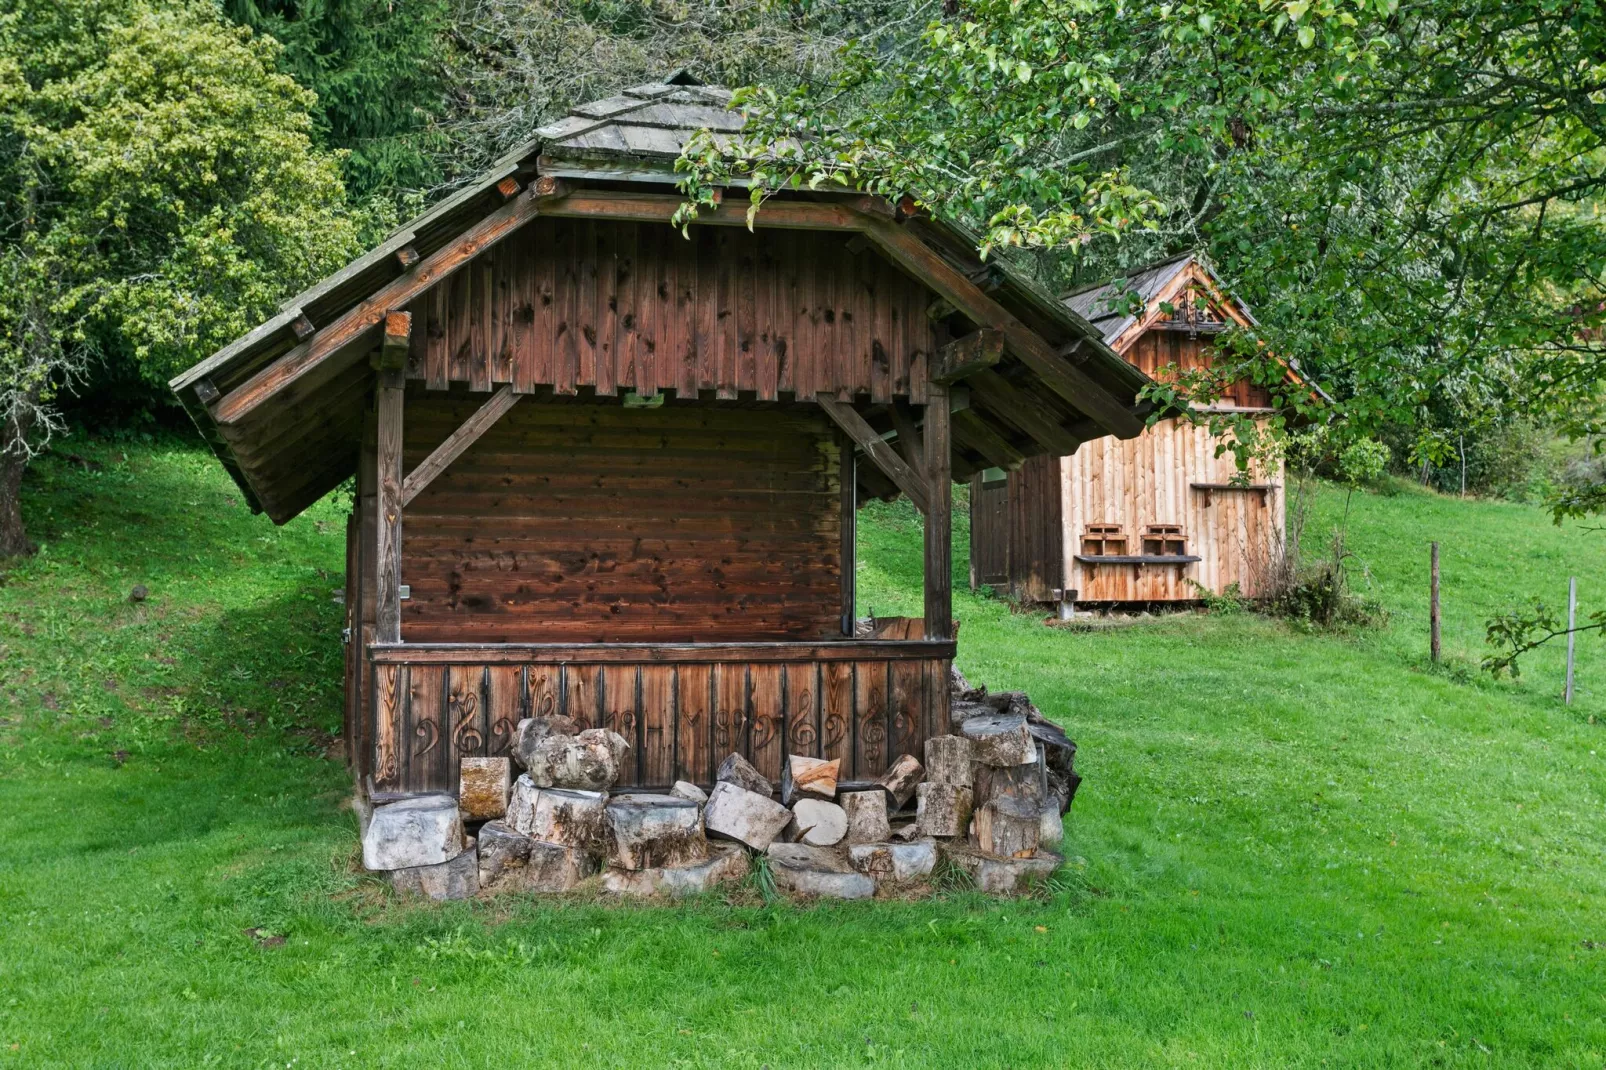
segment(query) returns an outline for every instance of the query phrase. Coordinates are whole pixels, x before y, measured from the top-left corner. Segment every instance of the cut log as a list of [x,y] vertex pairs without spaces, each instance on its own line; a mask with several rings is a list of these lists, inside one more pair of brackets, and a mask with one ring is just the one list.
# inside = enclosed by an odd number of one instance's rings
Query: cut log
[[811,846],[828,847],[840,843],[847,833],[848,823],[844,809],[835,803],[813,798],[806,798],[798,801],[792,808],[792,820],[787,829],[787,839],[793,842],[801,842]]
[[537,787],[557,787],[591,791],[604,791],[617,781],[621,761],[630,745],[617,733],[602,729],[588,729],[575,736],[550,735],[536,742],[527,757],[527,774]]
[[460,760],[460,776],[459,807],[465,820],[493,820],[505,816],[511,783],[509,757],[465,757]]
[[795,894],[840,899],[861,899],[873,896],[875,888],[873,880],[865,874],[855,871],[839,853],[828,849],[793,843],[773,843],[767,851],[776,887]]
[[707,802],[708,794],[695,784],[685,781],[676,781],[670,791],[670,795],[697,803],[699,806]]
[[913,840],[920,836],[920,832],[918,822],[911,822],[892,829],[890,839],[905,842]]
[[878,843],[887,841],[891,836],[887,807],[887,794],[880,790],[843,792],[838,800],[847,820],[846,840],[849,844]]
[[985,853],[1001,857],[1024,858],[1033,856],[1040,845],[1041,803],[1031,804],[1005,796],[992,799],[975,810],[970,836],[971,845]]
[[523,887],[527,891],[545,894],[557,894],[571,891],[583,881],[595,874],[598,868],[596,857],[587,850],[546,842],[532,842],[529,861],[525,869]]
[[1017,800],[1037,810],[1047,796],[1044,767],[1040,759],[1030,763],[1008,766],[996,766],[978,762],[972,765],[974,798],[977,806],[996,798],[1008,798]]
[[398,894],[414,894],[437,900],[453,900],[469,898],[479,893],[477,851],[471,837],[467,847],[453,859],[436,865],[395,869],[391,873],[392,886]]
[[1039,836],[1040,846],[1047,847],[1057,846],[1063,841],[1064,833],[1063,809],[1059,797],[1051,794],[1043,805],[1040,811],[1040,827]]
[[704,809],[704,823],[707,834],[739,841],[756,850],[764,850],[780,835],[792,818],[791,811],[768,797],[729,781],[717,783]]
[[991,894],[1010,894],[1046,879],[1063,864],[1063,858],[1054,852],[1039,850],[1033,857],[1021,859],[992,857],[978,851],[966,843],[947,843],[939,845],[939,853],[968,873],[977,890]]
[[896,808],[902,808],[914,794],[916,785],[920,783],[924,775],[924,770],[919,761],[911,755],[906,754],[898,757],[878,781],[885,791],[892,797]]
[[442,793],[401,800],[375,807],[363,840],[363,865],[370,870],[380,871],[440,865],[457,857],[464,850],[464,832],[457,800],[449,794]]
[[[596,853],[607,850],[607,831],[605,811],[608,798],[604,793],[560,788],[539,788],[531,793],[528,805],[511,806],[507,821],[515,830],[536,840]],[[517,801],[520,792],[517,784],[514,793]]]
[[960,786],[924,783],[917,786],[918,802],[916,823],[922,836],[959,837],[964,834],[971,815],[972,803],[971,788]]
[[798,755],[789,755],[783,770],[781,792],[781,803],[791,807],[799,798],[806,797],[829,800],[835,798],[841,759],[826,760]]
[[639,897],[659,895],[677,898],[703,893],[721,884],[740,880],[747,875],[749,866],[747,853],[739,843],[715,843],[708,845],[709,857],[706,861],[692,864],[636,870],[610,868],[605,871],[602,882],[604,890],[611,894]]
[[873,878],[878,882],[887,881],[906,882],[928,876],[934,869],[937,857],[936,844],[933,839],[922,839],[907,843],[893,843],[885,842],[853,845],[849,847],[850,864],[857,870]]
[[523,889],[525,872],[529,862],[532,841],[502,821],[491,821],[482,827],[477,838],[479,890],[489,892]]
[[1035,761],[1037,756],[1036,746],[1023,715],[1007,713],[988,713],[971,717],[963,723],[962,734],[974,745],[974,760],[996,766],[1011,766]]
[[962,736],[947,735],[932,737],[925,742],[926,776],[929,782],[946,784],[954,786],[972,786],[972,758],[973,748],[970,741]]
[[521,769],[527,769],[535,748],[542,740],[552,736],[577,736],[585,727],[567,716],[556,715],[549,717],[524,718],[517,723],[511,754]]
[[698,805],[694,802],[666,795],[628,794],[612,797],[605,809],[608,832],[608,858],[611,866],[631,870],[699,863],[707,860],[707,847]]
[[734,784],[747,790],[767,797],[773,796],[773,786],[752,764],[739,754],[732,752],[719,766],[716,776],[716,781]]

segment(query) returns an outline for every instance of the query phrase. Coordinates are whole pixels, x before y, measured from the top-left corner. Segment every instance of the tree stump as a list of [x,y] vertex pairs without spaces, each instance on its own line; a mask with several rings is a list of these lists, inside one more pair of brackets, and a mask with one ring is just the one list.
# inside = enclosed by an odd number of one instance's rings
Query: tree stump
[[996,798],[1012,798],[1037,809],[1047,796],[1044,766],[1040,759],[1017,765],[999,766],[976,762],[972,767],[975,800],[977,805]]
[[442,793],[401,800],[375,807],[363,839],[363,864],[368,870],[383,871],[439,865],[456,858],[464,849],[464,832],[457,800],[449,794]]
[[510,786],[510,759],[504,757],[465,757],[460,760],[460,776],[459,807],[465,820],[492,820],[503,817],[506,813]]
[[721,781],[716,786],[703,810],[705,830],[709,834],[739,841],[756,850],[764,850],[781,834],[793,817],[791,811],[768,797],[728,781]]
[[971,717],[964,722],[962,733],[974,745],[974,760],[993,766],[1012,766],[1036,761],[1037,751],[1024,715],[1008,713],[986,713]]
[[886,842],[891,837],[891,833],[887,809],[887,794],[879,790],[844,792],[838,798],[847,820],[846,841],[851,844]]
[[510,807],[508,823],[517,831],[538,841],[599,853],[606,849],[607,841],[606,806],[608,798],[604,793],[560,788],[541,788],[534,791],[527,807],[523,806]]
[[719,766],[715,781],[732,783],[749,791],[767,797],[773,795],[773,786],[754,766],[739,754],[732,752]]
[[916,824],[922,836],[952,837],[964,835],[971,814],[972,804],[971,789],[963,786],[923,783],[918,786],[918,802]]
[[993,798],[975,810],[970,840],[971,844],[984,853],[1006,858],[1025,858],[1034,855],[1040,844],[1041,815],[1040,804],[1031,804],[1007,797]]
[[848,820],[842,807],[833,802],[812,798],[798,800],[792,809],[792,820],[787,830],[789,840],[819,847],[833,846],[841,842],[848,830]]
[[628,794],[613,797],[605,807],[608,836],[608,856],[610,865],[629,870],[633,870],[698,863],[707,860],[707,849],[699,808],[695,802],[665,795]]
[[783,770],[781,792],[781,803],[789,807],[801,797],[811,797],[829,801],[835,797],[840,766],[840,759],[827,760],[790,754]]
[[949,735],[929,738],[925,743],[925,768],[927,781],[957,786],[973,786],[972,761],[973,747],[970,741],[962,736]]

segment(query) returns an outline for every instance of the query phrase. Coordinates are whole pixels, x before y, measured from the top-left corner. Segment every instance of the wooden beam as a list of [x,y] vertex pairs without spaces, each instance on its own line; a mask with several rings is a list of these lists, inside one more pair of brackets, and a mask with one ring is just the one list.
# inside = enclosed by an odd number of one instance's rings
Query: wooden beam
[[950,415],[946,385],[930,383],[924,423],[925,471],[928,477],[929,503],[924,526],[924,611],[926,640],[952,638],[951,520],[952,498]]
[[921,478],[925,478],[925,469],[924,448],[921,434],[916,425],[913,414],[905,402],[894,400],[889,407],[891,416],[896,434],[895,445],[906,462]]
[[401,489],[401,504],[405,507],[457,458],[471,446],[522,398],[522,394],[515,393],[511,385],[505,385],[485,403],[407,475]]
[[220,424],[235,424],[249,417],[270,398],[294,384],[310,390],[356,362],[373,342],[372,336],[388,311],[401,307],[450,276],[481,253],[523,226],[540,212],[543,202],[526,190],[418,264],[412,271],[399,277],[222,398],[212,409],[213,418]]
[[952,433],[956,441],[982,455],[994,466],[1010,470],[1017,468],[1025,461],[1025,455],[1010,444],[975,413],[968,411],[961,411],[952,413]]
[[842,634],[851,638],[854,631],[856,595],[856,541],[857,469],[854,445],[845,435],[840,435],[840,551]]
[[416,249],[411,245],[407,245],[396,251],[395,258],[399,268],[404,272],[412,269],[419,262],[420,257]]
[[412,322],[411,313],[404,310],[391,310],[384,317],[382,343],[376,355],[374,367],[380,370],[397,370],[405,368],[410,347]]
[[1011,385],[994,370],[986,370],[970,377],[967,381],[975,398],[991,413],[1029,435],[1053,453],[1063,455],[1073,454],[1082,442],[1062,426],[1049,406],[1040,399]]
[[377,516],[374,559],[376,608],[376,642],[400,642],[400,610],[402,491],[403,405],[405,386],[403,372],[398,369],[380,372],[376,395],[377,425]]
[[1002,331],[1008,351],[1039,376],[1050,389],[1099,423],[1102,428],[1120,438],[1134,438],[1145,426],[1120,401],[1075,365],[1062,359],[1051,346],[918,237],[898,225],[864,212],[854,211],[861,229],[891,260],[921,280],[977,324]]
[[982,329],[948,343],[938,350],[931,363],[931,380],[941,384],[950,385],[978,372],[995,366],[1003,356],[1005,339],[1002,332],[991,329]]
[[[597,218],[624,221],[668,223],[685,200],[680,196],[592,190],[575,190],[545,209],[542,214],[560,218]],[[755,227],[785,229],[856,230],[857,213],[841,203],[771,199],[761,207],[754,220]],[[704,207],[699,212],[695,223],[746,227],[749,202],[743,198],[711,208]]]
[[520,189],[520,185],[518,181],[510,175],[500,180],[496,185],[497,190],[505,200],[510,199],[518,193]]
[[815,398],[823,410],[865,453],[874,463],[915,505],[924,514],[929,506],[924,477],[911,469],[886,441],[882,439],[852,406],[838,401],[832,395],[821,393]]
[[291,330],[298,342],[305,340],[316,332],[316,327],[304,313],[299,313],[290,323]]
[[568,184],[562,179],[551,175],[542,175],[536,179],[535,188],[537,195],[544,197],[553,197],[565,195],[569,190]]

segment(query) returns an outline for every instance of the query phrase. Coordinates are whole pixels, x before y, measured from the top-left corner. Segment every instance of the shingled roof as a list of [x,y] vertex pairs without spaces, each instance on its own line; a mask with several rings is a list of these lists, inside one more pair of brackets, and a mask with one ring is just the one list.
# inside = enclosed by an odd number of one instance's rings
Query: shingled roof
[[[373,373],[364,357],[378,346],[385,311],[413,298],[532,218],[594,211],[602,218],[665,223],[680,200],[674,164],[688,138],[702,129],[728,139],[740,132],[745,118],[729,108],[730,91],[678,76],[579,106],[501,158],[495,165],[342,269],[283,303],[277,315],[177,377],[170,384],[253,507],[284,523],[355,471],[358,440]],[[901,211],[883,199],[858,193],[787,192],[768,201],[757,225],[854,231],[872,248],[948,302],[932,314],[945,318],[956,336],[980,327],[997,330],[1005,337],[1006,357],[996,370],[1031,408],[1011,421],[1006,411],[981,404],[974,410],[994,446],[1017,455],[1070,451],[1078,442],[1110,433],[1139,434],[1149,407],[1136,398],[1148,378],[1115,354],[1088,320],[997,262],[981,261],[974,236],[935,216]],[[730,203],[703,213],[699,224],[744,225],[746,203]]]
[[[1062,298],[1064,305],[1097,328],[1106,344],[1112,344],[1141,319],[1155,298],[1192,264],[1196,264],[1213,278],[1213,274],[1196,252],[1188,252],[1102,283],[1096,283],[1071,291]],[[1133,312],[1127,312],[1133,294],[1139,302]],[[1240,312],[1248,316],[1247,309],[1236,303]]]

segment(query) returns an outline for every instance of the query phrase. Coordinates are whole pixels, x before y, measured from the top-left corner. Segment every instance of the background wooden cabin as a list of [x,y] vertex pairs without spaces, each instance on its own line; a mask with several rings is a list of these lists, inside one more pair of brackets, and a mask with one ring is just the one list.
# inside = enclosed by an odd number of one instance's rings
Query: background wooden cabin
[[[1012,473],[993,468],[972,478],[971,583],[1001,588],[1022,601],[1102,604],[1188,602],[1235,587],[1246,597],[1260,596],[1267,569],[1282,551],[1285,538],[1284,470],[1280,462],[1253,469],[1245,486],[1231,453],[1216,457],[1217,440],[1206,427],[1175,419],[1160,422],[1132,440],[1090,440],[1069,457],[1031,457]],[[1123,287],[1105,284],[1069,295],[1067,304],[1098,326],[1115,351],[1154,379],[1208,365],[1213,337],[1229,323],[1252,326],[1248,310],[1222,293],[1205,266],[1190,254],[1137,274]],[[1270,415],[1271,397],[1265,388],[1246,381],[1236,383],[1214,409]],[[1144,304],[1131,316],[1117,310],[1122,292],[1135,292]]]

